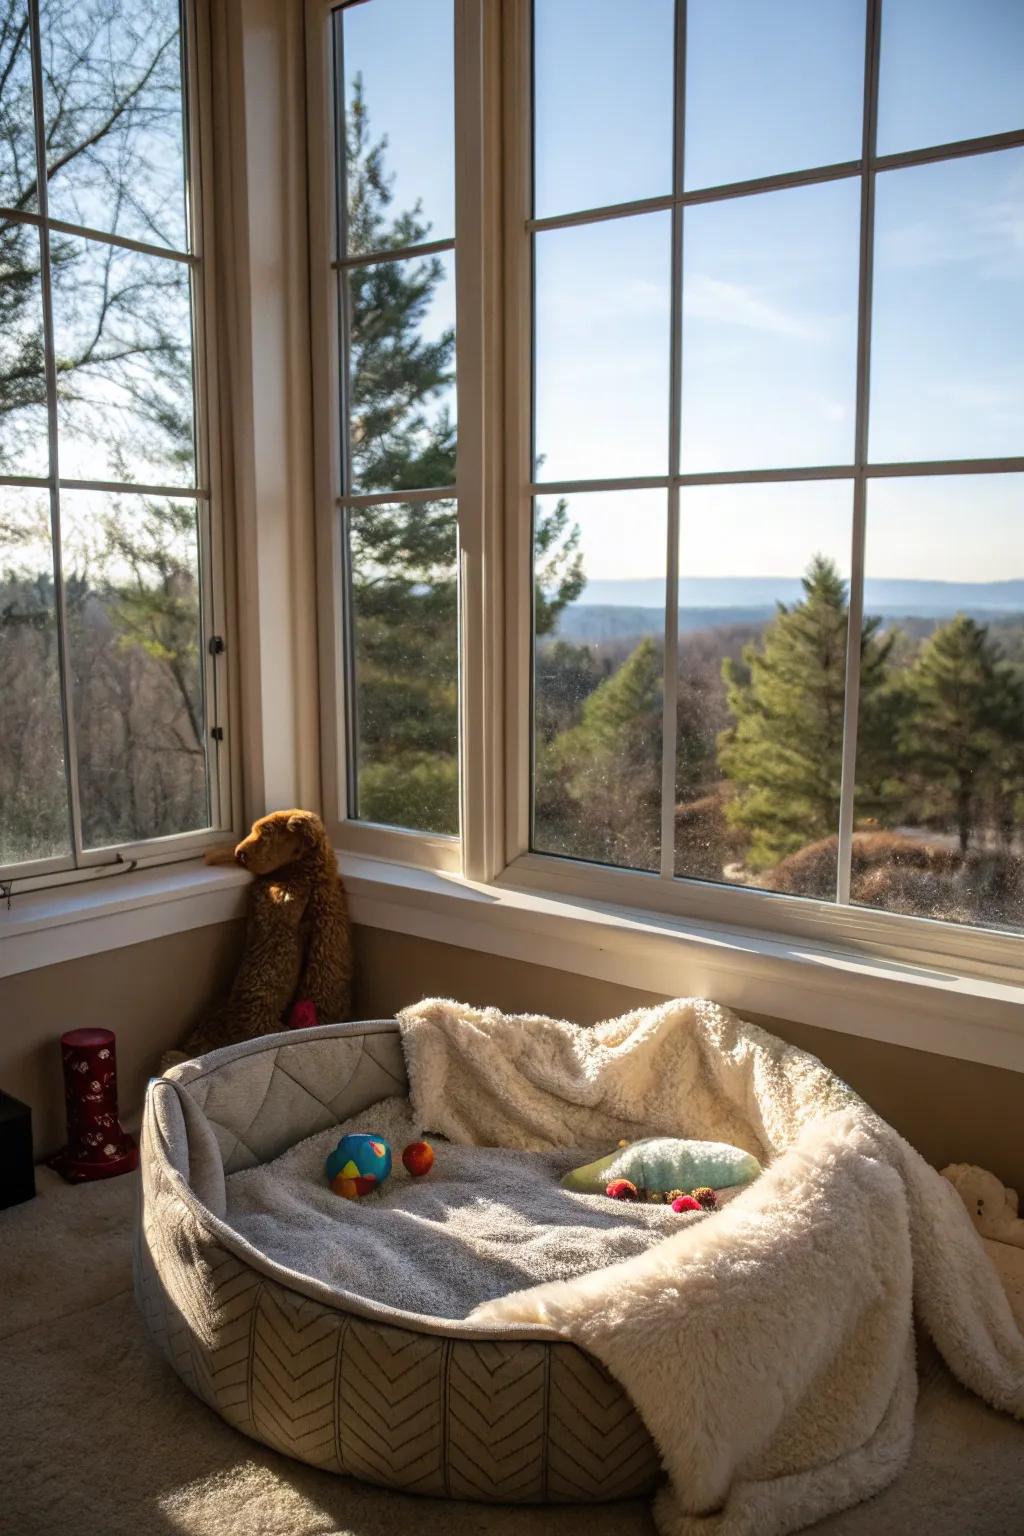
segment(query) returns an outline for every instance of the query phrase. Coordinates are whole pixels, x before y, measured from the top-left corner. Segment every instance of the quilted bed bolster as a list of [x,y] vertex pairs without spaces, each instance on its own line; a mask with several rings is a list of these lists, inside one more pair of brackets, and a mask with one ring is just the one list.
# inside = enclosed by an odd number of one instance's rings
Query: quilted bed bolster
[[152,1098],[155,1120],[151,1127],[159,1137],[166,1160],[176,1169],[198,1198],[214,1215],[223,1219],[227,1210],[226,1184],[222,1154],[207,1117],[189,1094],[180,1090],[170,1082],[160,1081]]

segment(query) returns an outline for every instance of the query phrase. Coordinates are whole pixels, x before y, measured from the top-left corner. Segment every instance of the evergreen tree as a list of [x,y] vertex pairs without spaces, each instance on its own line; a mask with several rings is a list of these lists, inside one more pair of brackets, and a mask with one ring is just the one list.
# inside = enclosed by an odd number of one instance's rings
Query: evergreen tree
[[[358,812],[364,818],[442,832],[458,831],[457,524],[453,502],[391,504],[352,511],[349,521],[357,681]],[[349,392],[353,486],[360,493],[450,486],[455,480],[456,428],[446,401],[454,378],[455,336],[450,328],[430,342],[422,337],[423,323],[445,278],[445,263],[437,256],[356,267],[349,274],[351,357]],[[391,212],[393,179],[386,171],[387,138],[373,139],[361,80],[355,80],[346,126],[349,249],[356,254],[395,249],[427,241],[431,231],[419,203],[405,212]],[[547,632],[584,585],[578,530],[570,527],[566,504],[561,502],[536,525],[538,633]]]
[[1024,705],[1019,680],[1003,658],[987,627],[961,614],[938,628],[922,646],[907,676],[907,692],[912,705],[899,736],[900,751],[910,773],[920,775],[920,789],[926,817],[953,820],[962,853],[966,853],[977,827],[985,799],[1016,798],[1020,785],[1020,744]]
[[[727,660],[722,667],[734,724],[720,736],[718,750],[720,770],[735,786],[727,811],[731,823],[745,830],[750,839],[747,861],[752,869],[763,870],[807,843],[835,834],[838,826],[842,751],[848,609],[846,588],[833,562],[816,555],[803,579],[804,598],[793,605],[778,604],[778,614],[766,629],[760,646],[746,646],[740,665]],[[866,813],[883,800],[887,753],[891,759],[892,700],[885,695],[886,667],[892,640],[878,637],[879,619],[865,618],[861,640],[861,683],[858,734],[858,808]]]
[[659,852],[663,666],[660,648],[648,637],[637,646],[614,674],[598,685],[583,704],[579,721],[538,752],[536,793],[540,842],[546,849],[622,865],[650,868],[657,866]]

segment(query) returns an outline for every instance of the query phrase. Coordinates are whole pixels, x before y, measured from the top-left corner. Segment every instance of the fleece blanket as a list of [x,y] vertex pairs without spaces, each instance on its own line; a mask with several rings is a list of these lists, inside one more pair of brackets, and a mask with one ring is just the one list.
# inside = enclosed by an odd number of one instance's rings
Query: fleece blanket
[[[411,1179],[397,1153],[421,1134],[407,1099],[393,1097],[364,1110],[352,1120],[305,1139],[270,1162],[229,1175],[226,1180],[227,1222],[267,1256],[330,1286],[413,1312],[462,1320],[481,1303],[537,1283],[578,1276],[640,1253],[679,1226],[680,1217],[666,1206],[628,1204],[562,1190],[559,1178],[586,1156],[577,1150],[534,1152],[451,1144],[435,1139],[435,1164],[428,1178]],[[341,1201],[324,1181],[324,1161],[341,1135],[351,1130],[370,1130],[387,1138],[396,1152],[392,1175],[370,1198]]]
[[995,1407],[1024,1418],[1024,1344],[1003,1289],[955,1190],[822,1063],[708,1001],[678,1000],[587,1028],[543,1017],[514,1016],[431,999],[400,1015],[414,1115],[453,1142],[549,1151],[570,1145],[609,1150],[619,1138],[664,1133],[733,1142],[757,1156],[767,1171],[718,1213],[695,1216],[662,1242],[592,1273],[521,1289],[481,1304],[469,1316],[483,1325],[520,1322],[550,1326],[599,1358],[630,1393],[659,1449],[669,1480],[654,1509],[665,1536],[782,1536],[877,1492],[895,1478],[909,1459],[916,1392],[914,1315],[962,1382]]

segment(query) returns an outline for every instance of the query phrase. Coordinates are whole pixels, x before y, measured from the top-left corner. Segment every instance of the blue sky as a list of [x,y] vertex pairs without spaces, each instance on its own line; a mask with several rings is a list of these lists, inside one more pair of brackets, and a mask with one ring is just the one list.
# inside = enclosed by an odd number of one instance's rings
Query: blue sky
[[[843,462],[853,455],[860,184],[852,179],[688,208],[684,223],[682,468],[703,471]],[[1024,149],[884,173],[878,177],[869,454],[879,460],[1024,454]],[[656,212],[537,236],[537,444],[545,479],[660,474],[668,469],[669,216]],[[684,182],[689,189],[857,158],[862,120],[864,0],[689,0]],[[536,0],[536,212],[542,217],[671,191],[673,3],[666,0]],[[884,0],[878,149],[888,153],[1024,126],[1024,2],[1017,0]],[[388,133],[398,207],[420,198],[438,236],[452,227],[451,0],[373,0],[346,13],[346,75],[362,70],[375,130]],[[958,477],[873,484],[869,497],[868,562],[872,575],[988,580],[1024,574],[1024,477]],[[717,488],[683,495],[681,564],[691,574],[796,574],[819,548],[848,566],[850,486],[818,484]],[[634,494],[575,495],[590,576],[654,576],[664,569],[664,497]]]

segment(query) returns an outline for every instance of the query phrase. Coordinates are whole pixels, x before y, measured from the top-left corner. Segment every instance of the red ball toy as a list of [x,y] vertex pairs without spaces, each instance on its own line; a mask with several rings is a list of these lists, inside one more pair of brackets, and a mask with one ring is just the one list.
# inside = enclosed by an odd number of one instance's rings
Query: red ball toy
[[405,1167],[412,1177],[420,1177],[426,1175],[432,1167],[434,1162],[434,1151],[428,1142],[421,1140],[408,1144],[402,1152],[402,1160]]
[[609,1183],[606,1188],[605,1194],[614,1199],[635,1201],[639,1199],[639,1192],[636,1185],[626,1178],[620,1178]]

